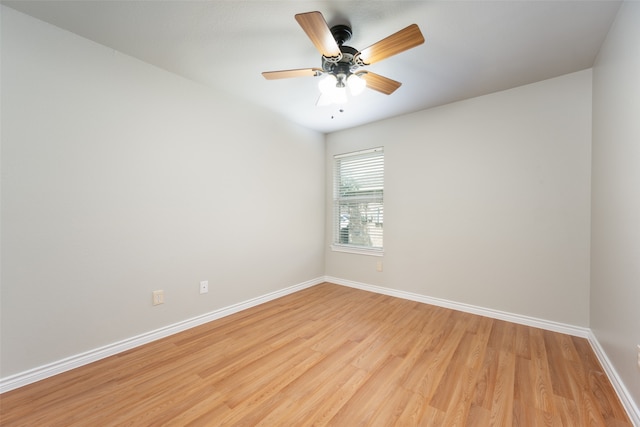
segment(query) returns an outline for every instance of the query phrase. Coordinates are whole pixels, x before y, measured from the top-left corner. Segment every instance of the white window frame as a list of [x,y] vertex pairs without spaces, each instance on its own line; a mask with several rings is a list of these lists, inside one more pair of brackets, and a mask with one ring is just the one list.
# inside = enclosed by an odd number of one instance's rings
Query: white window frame
[[[370,149],[335,155],[333,167],[333,211],[332,226],[333,233],[331,249],[335,251],[375,256],[384,256],[384,250],[383,232],[384,214],[384,146]],[[346,195],[340,191],[341,160],[356,159],[378,159],[373,175],[364,179],[371,179],[375,182],[364,197],[367,203],[374,203],[381,206],[381,217],[375,225],[373,239],[383,240],[381,246],[372,246],[344,242],[344,235],[341,239],[341,231],[344,232],[341,226],[341,205],[344,209],[346,203],[364,199],[362,195]],[[369,228],[375,224],[369,224]]]

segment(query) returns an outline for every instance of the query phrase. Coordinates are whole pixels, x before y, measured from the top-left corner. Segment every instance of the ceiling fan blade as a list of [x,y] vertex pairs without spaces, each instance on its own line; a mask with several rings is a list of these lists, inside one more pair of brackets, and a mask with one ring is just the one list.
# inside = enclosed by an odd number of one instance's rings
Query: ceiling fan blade
[[319,68],[307,68],[305,69],[300,69],[286,70],[274,71],[262,72],[262,75],[268,80],[283,79],[287,78],[304,77],[310,76],[312,77],[321,74],[322,70]]
[[340,49],[333,36],[323,16],[320,12],[315,11],[295,15],[296,20],[321,54],[327,58],[338,58],[342,56]]
[[368,71],[356,74],[366,82],[368,88],[375,90],[384,94],[389,95],[401,86],[402,83],[380,75]]
[[387,58],[424,43],[424,38],[417,24],[413,24],[389,36],[366,48],[359,53],[359,58],[365,65],[369,65]]

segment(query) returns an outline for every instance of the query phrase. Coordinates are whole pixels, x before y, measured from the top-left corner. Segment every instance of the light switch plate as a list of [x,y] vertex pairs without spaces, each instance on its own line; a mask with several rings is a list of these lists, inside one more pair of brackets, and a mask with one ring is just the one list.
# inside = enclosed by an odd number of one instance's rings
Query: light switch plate
[[157,291],[153,291],[153,298],[152,302],[154,306],[157,305],[163,304],[164,302],[164,291],[162,290],[155,290]]

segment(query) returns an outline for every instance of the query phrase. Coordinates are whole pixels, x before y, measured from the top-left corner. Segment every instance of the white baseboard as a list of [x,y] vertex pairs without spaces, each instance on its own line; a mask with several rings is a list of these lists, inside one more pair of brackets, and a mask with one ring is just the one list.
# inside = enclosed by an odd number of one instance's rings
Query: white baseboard
[[580,337],[584,338],[588,338],[590,332],[589,328],[580,327],[552,321],[527,316],[455,302],[449,300],[431,297],[410,292],[376,286],[333,277],[325,277],[325,281],[336,284],[355,288],[400,298],[423,303],[442,307],[515,323]]
[[586,338],[590,343],[596,355],[603,367],[629,417],[634,425],[640,427],[640,410],[621,380],[612,364],[591,329],[505,312],[426,296],[409,292],[376,286],[333,277],[327,276],[324,281],[340,285],[405,299],[484,316],[570,335]]
[[626,410],[634,426],[640,426],[640,409],[637,404],[633,401],[629,392],[614,368],[605,351],[591,330],[588,339],[594,352],[599,360],[617,394]]
[[50,377],[134,348],[171,335],[244,310],[281,297],[324,282],[324,277],[320,277],[299,284],[276,291],[229,306],[180,322],[139,335],[73,356],[39,367],[4,378],[0,378],[0,394]]

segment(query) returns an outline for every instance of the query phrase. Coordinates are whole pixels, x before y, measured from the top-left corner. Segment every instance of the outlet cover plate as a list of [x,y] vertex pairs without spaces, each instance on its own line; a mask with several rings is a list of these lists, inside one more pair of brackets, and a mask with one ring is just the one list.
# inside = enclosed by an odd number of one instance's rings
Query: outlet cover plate
[[203,294],[208,293],[208,281],[201,281],[200,284],[200,294]]

